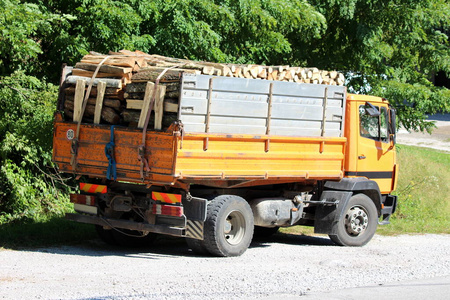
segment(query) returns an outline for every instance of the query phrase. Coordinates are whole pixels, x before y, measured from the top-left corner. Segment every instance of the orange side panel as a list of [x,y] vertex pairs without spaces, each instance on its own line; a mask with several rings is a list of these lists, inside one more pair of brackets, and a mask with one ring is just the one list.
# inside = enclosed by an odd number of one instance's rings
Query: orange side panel
[[[183,141],[183,148],[178,150],[176,169],[176,174],[181,179],[192,181],[198,181],[203,179],[244,180],[257,179],[272,180],[277,179],[281,180],[294,179],[301,181],[308,179],[339,179],[343,177],[344,151],[346,142],[345,138],[280,137],[242,135],[196,134],[185,134]],[[208,146],[205,152],[205,142]]]
[[[76,123],[60,122],[56,121],[54,128],[53,151],[53,159],[58,165],[60,170],[66,172],[105,178],[108,165],[108,160],[105,154],[105,145],[110,142],[110,127],[88,124],[80,125],[79,144],[77,159],[78,164],[75,171],[70,163],[71,159],[71,142],[70,137],[76,130]],[[173,181],[174,153],[174,149],[176,146],[176,140],[172,134],[164,133],[148,132],[146,140],[146,157],[148,161],[150,169],[150,173],[146,180],[169,183]],[[115,145],[114,150],[117,172],[117,180],[141,182],[140,173],[140,163],[138,159],[138,148],[142,142],[142,132],[139,130],[134,130],[123,127],[115,127],[114,139]]]
[[[245,135],[207,134],[186,133],[181,141],[179,136],[172,133],[156,132],[148,131],[146,141],[146,156],[151,171],[143,182],[162,185],[173,184],[195,183],[207,185],[214,181],[216,186],[226,182],[236,180],[247,186],[255,185],[327,179],[340,180],[343,176],[346,138],[277,137]],[[70,164],[71,156],[71,130],[76,132],[76,124],[72,123],[56,121],[54,134],[53,159],[58,164],[61,171],[104,178],[108,167],[108,160],[105,155],[105,146],[110,140],[110,127],[87,124],[81,125],[79,138],[78,163],[75,172]],[[142,182],[140,176],[140,163],[138,159],[138,148],[142,141],[142,131],[121,127],[116,127],[114,135],[115,146],[114,151],[117,166],[117,181]]]

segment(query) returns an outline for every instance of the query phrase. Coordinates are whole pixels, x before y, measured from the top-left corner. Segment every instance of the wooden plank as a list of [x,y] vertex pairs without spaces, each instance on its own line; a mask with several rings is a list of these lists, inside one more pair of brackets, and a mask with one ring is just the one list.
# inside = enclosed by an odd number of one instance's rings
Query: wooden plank
[[[135,57],[127,56],[123,55],[121,58],[121,56],[117,56],[111,57],[104,62],[104,65],[110,65],[128,67],[134,68],[136,61]],[[84,63],[99,64],[106,56],[85,55],[81,60],[82,63]]]
[[[158,67],[149,67],[142,69],[136,73],[132,77],[132,82],[142,82],[142,80],[146,81],[151,81],[155,82],[158,77],[166,68]],[[165,81],[175,80],[179,80],[183,72],[184,73],[199,74],[200,70],[180,69],[171,69],[166,72],[160,80],[160,82]],[[207,75],[212,75],[214,71],[214,68],[210,67],[212,68],[207,69],[212,72],[212,73]]]
[[265,68],[263,68],[261,72],[258,74],[258,78],[267,79],[267,69]]
[[[118,113],[113,109],[109,107],[103,107],[101,113],[101,117],[107,122],[111,124],[118,124],[120,120],[120,117]],[[88,119],[90,123],[91,121],[92,123],[92,118],[90,117],[94,116],[95,112],[95,105],[90,105],[89,103],[86,107],[84,115],[83,114],[83,119]],[[73,111],[74,107],[74,102],[70,101],[66,101],[64,104],[65,110],[65,114],[66,112],[69,116]]]
[[127,109],[132,109],[141,110],[143,106],[143,100],[135,99],[127,99],[126,102],[127,103],[126,106]]
[[164,94],[165,96],[166,87],[161,85],[157,86],[157,91],[156,95],[154,108],[155,116],[154,129],[159,130],[162,128],[163,110]]
[[138,128],[143,128],[145,124],[146,117],[148,112],[150,103],[154,88],[155,84],[152,82],[148,81],[147,83],[145,92],[144,97],[143,105],[140,116],[138,124]]
[[[94,71],[90,71],[82,69],[73,69],[72,74],[72,75],[77,76],[92,77],[94,73]],[[113,77],[118,78],[122,78],[123,75],[108,73],[98,72],[96,76],[96,78],[108,78]]]
[[[126,108],[129,109],[141,110],[143,106],[143,100],[135,99],[126,99],[127,103]],[[177,103],[170,102],[166,100],[164,100],[163,109],[164,112],[172,112],[177,113],[178,111],[178,107],[179,107]]]
[[[99,70],[99,72],[108,73],[119,75],[119,76],[127,73],[131,73],[133,69],[130,67],[123,67],[107,65],[102,65]],[[75,68],[81,69],[89,71],[94,71],[97,69],[98,65],[99,64],[83,63],[80,62],[76,63]]]
[[252,79],[253,78],[251,74],[250,70],[252,67],[252,65],[247,65],[249,66],[244,67],[242,73],[243,73],[243,77],[248,79]]
[[233,77],[233,73],[229,67],[225,65],[220,65],[223,66],[222,69],[222,76],[231,77]]
[[81,119],[81,112],[83,100],[85,96],[85,87],[86,81],[80,79],[76,81],[75,93],[74,100],[74,108],[73,121],[78,123]]
[[169,101],[164,101],[164,111],[166,112],[170,112],[177,113],[178,111],[179,106],[178,103],[168,102]]
[[278,81],[278,72],[279,74],[278,70],[274,70],[270,73],[272,78],[272,79],[276,81],[277,79]]
[[95,108],[94,119],[94,124],[98,124],[100,123],[101,113],[102,111],[104,94],[106,89],[106,83],[104,82],[99,82],[97,86],[97,95]]
[[209,75],[213,75],[215,70],[215,68],[211,66],[205,66],[204,68],[203,66],[202,73],[202,74]]
[[329,74],[330,78],[334,80],[335,79],[337,78],[338,72],[336,71],[331,71]]
[[[103,106],[107,106],[113,108],[117,110],[120,110],[121,105],[121,101],[117,99],[111,99],[103,97]],[[93,105],[95,106],[97,101],[96,98],[91,98],[93,97],[89,98],[87,104]],[[74,96],[72,96],[68,95],[67,97],[66,95],[66,100],[74,102]]]
[[233,73],[234,77],[243,78],[243,75],[242,70],[244,70],[240,67],[236,67],[235,70],[234,75]]
[[300,78],[303,80],[307,79],[307,74],[305,70],[306,69],[301,69],[300,74]]
[[257,78],[260,73],[262,72],[263,68],[260,66],[251,66],[253,67],[249,68],[250,73],[253,78]]
[[[119,93],[121,92],[121,89],[111,88],[106,88],[105,93],[105,95],[109,97],[110,98],[119,97]],[[74,86],[70,86],[66,88],[65,87],[64,91],[66,95],[74,95],[75,91],[75,87]],[[97,89],[96,87],[92,87],[91,91],[90,96],[96,96],[97,94]]]
[[[107,83],[107,87],[112,87],[120,89],[122,88],[122,81],[123,80],[119,79],[101,78],[103,79],[94,79],[93,86],[97,86],[97,85],[99,81],[103,81]],[[86,84],[90,84],[91,78],[87,77],[77,76],[71,75],[73,76],[68,76],[66,80],[66,83],[71,84],[76,84],[78,80],[84,80]]]

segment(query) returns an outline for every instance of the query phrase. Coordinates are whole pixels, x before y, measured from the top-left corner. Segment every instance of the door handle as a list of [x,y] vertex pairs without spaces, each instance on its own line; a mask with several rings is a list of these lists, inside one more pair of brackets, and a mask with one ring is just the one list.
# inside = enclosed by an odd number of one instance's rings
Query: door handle
[[358,156],[358,159],[364,159],[367,157],[365,155],[362,155]]

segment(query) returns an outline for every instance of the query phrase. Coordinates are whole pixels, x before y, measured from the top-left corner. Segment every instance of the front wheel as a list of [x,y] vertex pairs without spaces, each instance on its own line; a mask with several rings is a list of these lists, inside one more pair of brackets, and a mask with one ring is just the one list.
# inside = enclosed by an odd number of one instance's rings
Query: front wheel
[[337,233],[329,236],[332,241],[338,245],[343,246],[362,246],[368,243],[372,238],[377,228],[378,218],[377,210],[373,201],[367,196],[363,194],[358,194],[351,197],[344,210],[345,212],[341,218],[334,226],[333,231]]
[[213,255],[226,257],[231,256],[238,256],[244,253],[250,245],[253,235],[254,221],[252,211],[248,203],[242,197],[231,195],[220,195],[209,202],[207,210],[207,217],[204,229],[204,239],[203,243],[207,251]]

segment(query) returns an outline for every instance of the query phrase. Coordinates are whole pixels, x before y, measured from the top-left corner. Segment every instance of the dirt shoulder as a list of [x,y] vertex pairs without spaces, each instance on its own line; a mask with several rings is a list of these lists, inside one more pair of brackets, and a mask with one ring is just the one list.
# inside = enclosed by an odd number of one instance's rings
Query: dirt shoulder
[[435,121],[437,127],[431,134],[425,133],[409,132],[404,129],[399,129],[397,136],[397,142],[400,144],[418,146],[422,147],[426,147],[450,152],[450,114],[440,114],[436,115],[430,116],[429,120]]

